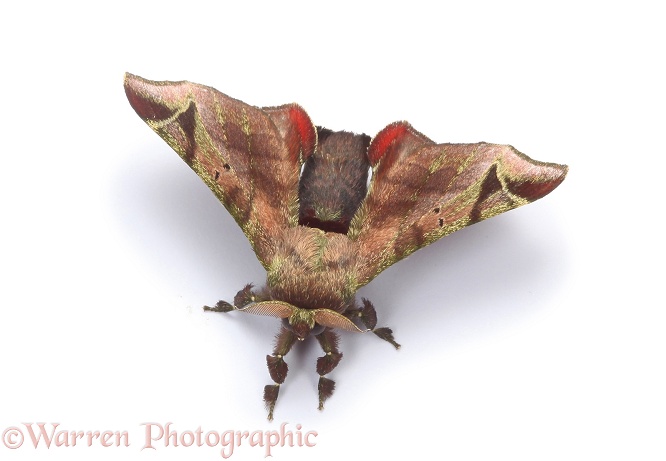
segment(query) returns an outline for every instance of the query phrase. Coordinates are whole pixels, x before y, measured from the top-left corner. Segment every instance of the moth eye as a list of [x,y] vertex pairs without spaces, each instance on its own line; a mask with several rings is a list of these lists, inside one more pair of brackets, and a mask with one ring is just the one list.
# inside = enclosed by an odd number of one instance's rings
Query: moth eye
[[435,207],[437,208],[434,208],[433,212],[435,213],[439,213],[440,212],[440,208],[439,207]]
[[444,221],[441,217],[439,220],[439,227],[443,227]]
[[218,180],[220,175],[219,171],[216,170],[215,173],[215,180]]
[[229,171],[231,167],[230,166],[228,163],[225,163],[223,166],[224,169],[228,171]]
[[321,325],[315,323],[315,325],[311,331],[310,334],[314,336],[315,336],[322,333],[324,331],[325,327]]

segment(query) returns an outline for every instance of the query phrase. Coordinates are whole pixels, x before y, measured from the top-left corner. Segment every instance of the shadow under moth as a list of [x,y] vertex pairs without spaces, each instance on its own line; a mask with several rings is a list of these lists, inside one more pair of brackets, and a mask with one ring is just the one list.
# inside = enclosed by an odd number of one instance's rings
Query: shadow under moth
[[128,100],[138,115],[174,149],[216,195],[242,229],[267,273],[266,287],[255,289],[250,283],[237,293],[232,304],[224,301],[203,309],[218,312],[238,311],[283,319],[272,354],[265,357],[273,383],[264,387],[264,399],[270,420],[288,368],[284,358],[295,343],[313,335],[325,353],[317,361],[319,409],[332,394],[336,383],[326,377],[341,361],[337,329],[355,332],[371,332],[399,349],[390,328],[377,328],[376,310],[367,298],[358,303],[354,294],[383,270],[421,248],[457,230],[541,198],[557,187],[565,178],[567,166],[535,161],[510,146],[485,143],[465,144],[437,144],[405,122],[393,122],[373,137],[314,126],[306,112],[297,104],[259,108],[243,103],[207,86],[186,82],[156,82],[126,73],[124,84]]

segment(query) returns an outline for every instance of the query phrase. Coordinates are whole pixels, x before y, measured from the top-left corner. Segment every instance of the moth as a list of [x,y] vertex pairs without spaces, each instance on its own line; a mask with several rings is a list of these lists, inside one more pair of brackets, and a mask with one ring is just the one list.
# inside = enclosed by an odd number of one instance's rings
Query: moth
[[376,309],[367,298],[357,302],[356,292],[388,267],[421,248],[457,230],[541,198],[557,187],[565,178],[568,166],[535,161],[510,146],[485,143],[463,144],[437,144],[403,121],[390,124],[373,137],[342,131],[335,132],[313,124],[305,111],[297,104],[259,108],[244,103],[207,86],[188,82],[156,82],[126,73],[123,85],[130,103],[139,116],[180,155],[214,193],[242,229],[268,276],[264,287],[256,289],[249,283],[236,294],[232,304],[222,300],[204,310],[219,312],[236,311],[279,318],[282,322],[272,354],[265,356],[272,384],[265,386],[263,397],[271,421],[280,390],[289,370],[284,358],[296,343],[314,335],[325,354],[317,359],[319,410],[334,391],[335,383],[327,376],[342,359],[336,329],[361,333],[370,332],[399,349],[391,328],[377,327]]

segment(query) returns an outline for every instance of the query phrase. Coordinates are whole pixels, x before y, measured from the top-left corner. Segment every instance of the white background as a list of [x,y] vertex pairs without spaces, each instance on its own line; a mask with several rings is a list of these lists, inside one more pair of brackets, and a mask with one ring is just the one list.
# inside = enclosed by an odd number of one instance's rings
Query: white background
[[[278,2],[113,2],[108,3],[36,2],[2,8],[0,191],[1,208],[0,275],[0,430],[30,422],[60,423],[68,431],[129,431],[130,448],[32,448],[27,438],[21,449],[0,448],[1,459],[220,459],[217,447],[143,450],[143,422],[174,423],[175,430],[274,430],[284,422],[318,432],[315,447],[273,449],[274,459],[629,460],[663,460],[666,456],[666,390],[662,228],[664,165],[664,24],[656,2],[514,2],[380,3],[338,2],[334,4]],[[265,275],[239,228],[198,177],[132,112],[121,84],[125,70],[155,80],[187,80],[207,84],[255,106],[300,102],[316,124],[373,134],[392,121],[404,119],[437,142],[507,142],[536,159],[569,164],[570,175],[558,189],[539,202],[460,231],[392,267],[360,292],[376,304],[381,324],[394,328],[400,352],[373,336],[342,334],[343,360],[331,376],[339,386],[323,412],[317,411],[316,343],[306,343],[288,356],[290,371],[271,424],[266,421],[260,394],[270,380],[264,363],[279,322],[249,315],[204,313],[200,306],[231,298],[247,282],[263,283]],[[231,459],[263,459],[264,451],[243,444]]]

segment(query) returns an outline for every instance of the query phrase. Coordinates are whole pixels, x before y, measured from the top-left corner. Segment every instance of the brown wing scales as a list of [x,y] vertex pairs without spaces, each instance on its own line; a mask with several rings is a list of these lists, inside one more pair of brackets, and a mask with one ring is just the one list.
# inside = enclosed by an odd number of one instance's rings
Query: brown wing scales
[[231,213],[250,241],[259,259],[266,268],[274,253],[274,243],[280,236],[284,228],[298,225],[298,186],[301,161],[311,155],[316,143],[316,132],[306,113],[295,104],[262,110],[229,97],[212,88],[187,82],[154,82],[127,73],[125,80],[125,89],[131,105],[142,119],[168,143],[202,179]]
[[[359,286],[367,283],[387,267],[417,250],[454,231],[543,197],[561,183],[567,171],[566,166],[534,161],[510,146],[483,143],[473,144],[435,144],[423,137],[421,142],[413,129],[405,123],[406,129],[396,130],[396,124],[390,125],[373,140],[369,152],[375,168],[369,192],[359,211],[352,222],[348,235],[357,243],[359,252],[358,262]],[[387,130],[398,135],[388,141],[383,133]],[[385,147],[376,147],[381,142]]]

